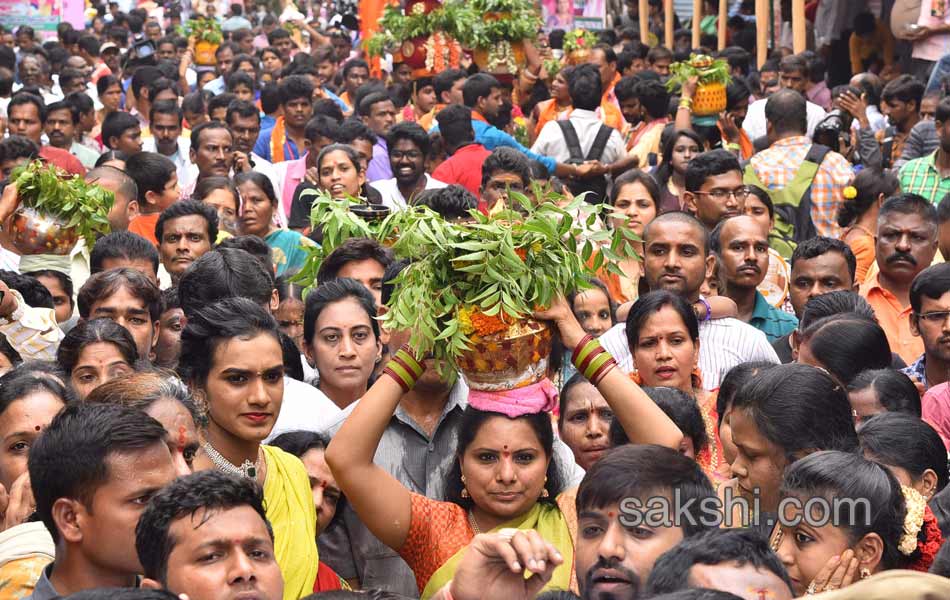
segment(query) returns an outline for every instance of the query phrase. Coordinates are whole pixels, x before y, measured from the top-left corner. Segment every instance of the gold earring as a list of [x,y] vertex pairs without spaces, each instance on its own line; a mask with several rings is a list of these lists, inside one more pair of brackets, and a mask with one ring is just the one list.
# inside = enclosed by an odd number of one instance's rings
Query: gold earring
[[871,576],[871,574],[870,570],[866,567],[862,567],[860,570],[860,579],[864,580]]
[[[550,495],[546,487],[543,487],[541,493],[540,498],[548,498]],[[546,485],[548,479],[545,476],[544,484],[542,485]]]
[[461,481],[463,485],[463,488],[460,494],[461,498],[466,499],[470,498],[470,496],[466,486],[466,480],[464,475],[462,476],[461,477]]

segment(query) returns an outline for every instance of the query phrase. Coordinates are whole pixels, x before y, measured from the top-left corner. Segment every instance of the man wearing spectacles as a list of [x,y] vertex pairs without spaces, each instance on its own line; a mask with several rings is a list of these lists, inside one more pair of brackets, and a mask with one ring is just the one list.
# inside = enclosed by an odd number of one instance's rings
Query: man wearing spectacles
[[426,165],[432,147],[427,133],[417,123],[403,122],[392,127],[386,137],[390,165],[394,178],[371,181],[371,185],[381,194],[383,204],[393,210],[405,208],[417,194],[427,189],[445,188],[446,184],[431,177],[426,171]]
[[734,154],[724,150],[712,150],[698,155],[688,163],[685,175],[685,190],[683,194],[683,202],[689,212],[691,212],[710,230],[714,229],[718,223],[727,218],[743,214],[745,200],[748,196],[749,190],[743,182],[743,177],[740,165]]
[[950,377],[950,263],[942,263],[925,268],[914,280],[910,290],[910,301],[913,312],[910,321],[911,332],[922,339],[925,352],[912,364],[902,371],[907,375],[920,383],[927,389],[947,381]]

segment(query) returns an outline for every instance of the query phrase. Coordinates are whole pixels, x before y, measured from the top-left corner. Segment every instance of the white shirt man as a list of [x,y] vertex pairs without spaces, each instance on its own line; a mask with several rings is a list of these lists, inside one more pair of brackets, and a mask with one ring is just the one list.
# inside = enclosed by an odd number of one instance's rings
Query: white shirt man
[[[535,153],[554,158],[558,162],[563,163],[568,161],[571,157],[568,146],[560,127],[556,121],[549,121],[542,129],[531,149]],[[598,118],[596,112],[582,109],[574,109],[567,120],[573,127],[577,135],[581,151],[586,158],[604,122]],[[602,164],[611,164],[621,159],[625,154],[625,145],[619,131],[613,130],[609,137],[603,153],[599,159]]]

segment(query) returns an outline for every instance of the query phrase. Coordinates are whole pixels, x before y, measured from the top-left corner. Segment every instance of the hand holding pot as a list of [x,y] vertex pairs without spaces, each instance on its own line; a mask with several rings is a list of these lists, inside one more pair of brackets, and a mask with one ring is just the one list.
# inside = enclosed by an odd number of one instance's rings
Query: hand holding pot
[[17,189],[15,183],[11,182],[6,185],[0,198],[0,223],[5,223],[13,214],[20,205]]
[[532,317],[538,320],[551,321],[558,330],[565,347],[572,351],[586,334],[577,320],[569,304],[564,296],[560,295],[552,301],[551,306],[543,310],[536,310]]

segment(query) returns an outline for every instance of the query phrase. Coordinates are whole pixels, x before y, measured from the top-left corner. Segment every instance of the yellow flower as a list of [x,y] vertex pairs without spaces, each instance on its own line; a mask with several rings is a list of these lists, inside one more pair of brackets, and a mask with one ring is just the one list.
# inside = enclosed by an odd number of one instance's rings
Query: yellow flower
[[540,253],[543,249],[543,247],[541,243],[536,241],[536,242],[532,243],[531,246],[531,250],[536,253]]
[[844,188],[843,193],[844,198],[849,200],[853,199],[857,197],[857,189],[853,186],[850,185]]
[[471,320],[471,309],[459,308],[457,313],[460,330],[466,335],[470,335],[476,330]]

